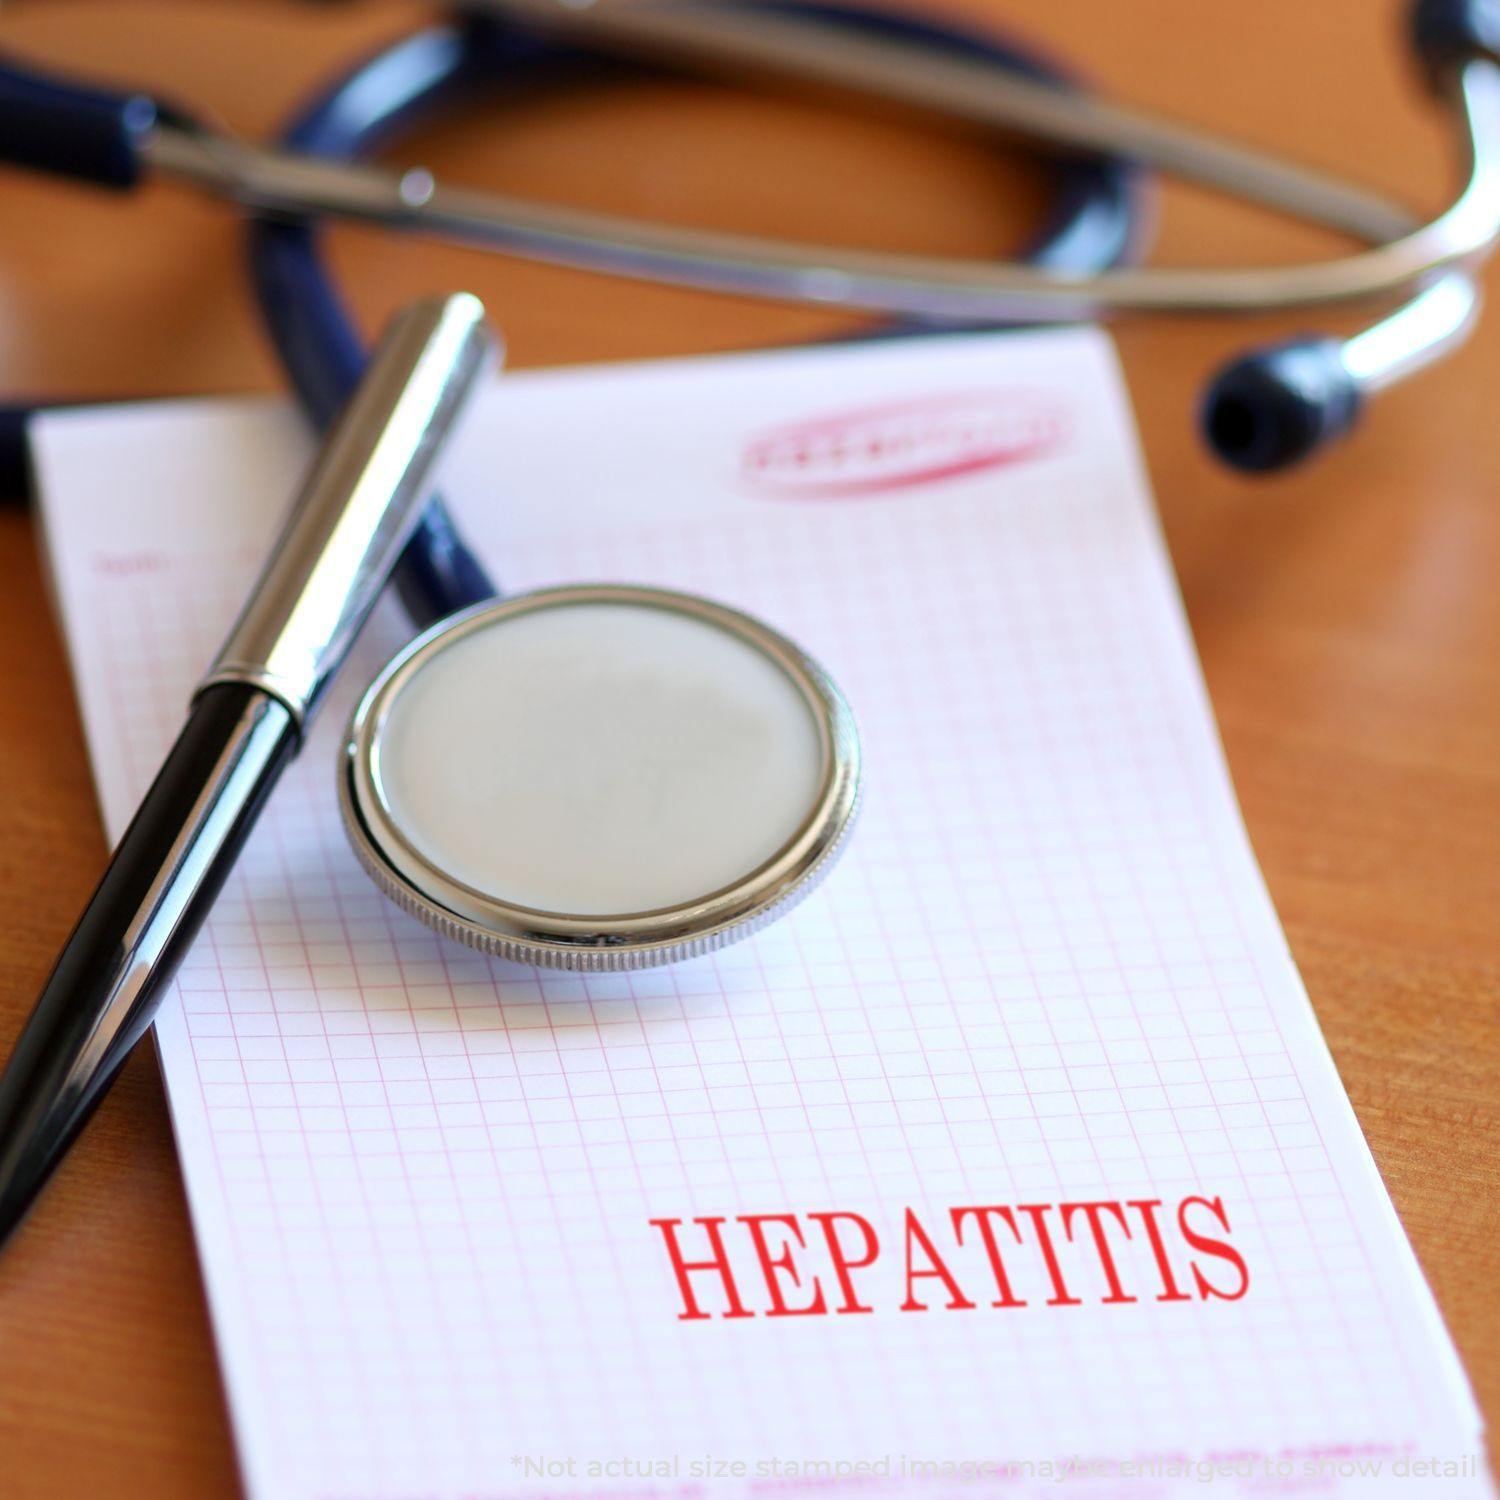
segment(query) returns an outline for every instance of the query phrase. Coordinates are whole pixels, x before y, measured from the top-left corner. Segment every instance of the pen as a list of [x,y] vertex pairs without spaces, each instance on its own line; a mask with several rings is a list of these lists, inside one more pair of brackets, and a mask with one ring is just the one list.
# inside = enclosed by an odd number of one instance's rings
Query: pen
[[153,1017],[154,1011],[281,773],[300,748],[309,721],[363,624],[421,511],[440,448],[496,348],[478,299],[462,294],[420,302],[394,318],[352,398],[309,472],[238,620],[191,700],[187,719],[62,952],[0,1078],[0,1245],[12,1233]]

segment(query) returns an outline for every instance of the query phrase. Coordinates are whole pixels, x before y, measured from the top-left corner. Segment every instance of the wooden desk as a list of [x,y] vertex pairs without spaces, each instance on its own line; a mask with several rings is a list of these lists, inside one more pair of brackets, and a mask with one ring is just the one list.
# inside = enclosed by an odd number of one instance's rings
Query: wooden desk
[[[1500,1153],[1500,1030],[1500,456],[1492,395],[1500,385],[1500,325],[1492,318],[1462,355],[1380,402],[1360,439],[1303,474],[1270,484],[1247,484],[1213,468],[1189,431],[1204,370],[1261,330],[1181,323],[1122,328],[1120,340],[1173,553],[1255,847],[1356,1109],[1491,1419],[1500,1418]],[[234,1462],[156,1063],[148,1048],[137,1057],[0,1267],[0,1488],[8,1497],[235,1495]],[[968,141],[890,121],[675,82],[519,101],[507,115],[424,141],[424,159],[453,176],[686,220],[930,251],[997,252],[1014,243],[1039,194],[1031,173]],[[1155,0],[969,0],[968,11],[1011,21],[1115,91],[1436,203],[1450,178],[1444,134],[1421,100],[1400,43],[1398,7],[1383,0],[1269,0],[1238,7]],[[43,396],[242,391],[278,384],[242,280],[240,234],[229,212],[166,187],[118,201],[6,173],[0,260],[0,389]],[[7,1050],[105,855],[68,677],[26,516],[0,515],[0,650],[6,689],[0,756],[0,1047]],[[254,134],[268,131],[327,70],[410,22],[411,7],[30,2],[0,11],[0,47],[161,89]],[[734,348],[816,335],[844,325],[833,316],[606,282],[343,229],[335,251],[367,327],[417,291],[468,286],[486,298],[520,366]],[[1242,261],[1318,251],[1321,237],[1175,189],[1163,194],[1162,257]]]

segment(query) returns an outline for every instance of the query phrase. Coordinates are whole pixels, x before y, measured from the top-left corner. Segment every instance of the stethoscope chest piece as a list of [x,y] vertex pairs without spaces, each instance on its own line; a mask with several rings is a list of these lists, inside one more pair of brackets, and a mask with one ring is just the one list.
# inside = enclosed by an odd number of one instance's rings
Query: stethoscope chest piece
[[340,807],[354,850],[382,890],[407,911],[446,935],[497,956],[528,963],[595,972],[642,968],[703,954],[756,931],[807,895],[833,862],[855,817],[861,757],[852,713],[827,674],[788,640],[753,618],[702,598],[656,589],[603,585],[551,589],[476,607],[441,623],[410,643],[369,686],[351,720],[339,770]]

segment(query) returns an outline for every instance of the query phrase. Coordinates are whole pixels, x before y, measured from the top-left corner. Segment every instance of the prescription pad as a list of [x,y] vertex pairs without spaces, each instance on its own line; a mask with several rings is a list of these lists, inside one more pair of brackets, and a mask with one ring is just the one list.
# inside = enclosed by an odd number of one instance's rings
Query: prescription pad
[[[802,908],[744,944],[672,968],[597,977],[532,971],[453,946],[386,903],[346,847],[335,801],[334,760],[356,696],[410,633],[393,600],[381,607],[187,959],[155,1025],[246,1482],[253,1500],[806,1492],[1126,1496],[1292,1493],[1488,1496],[1477,1409],[1330,1060],[1260,878],[1237,811],[1107,338],[1079,330],[934,339],[503,376],[485,395],[446,480],[445,497],[506,591],[602,580],[696,591],[766,619],[830,668],[860,721],[865,805],[842,863]],[[118,837],[247,587],[313,444],[281,402],[188,401],[44,416],[34,439],[47,543],[106,825]]]

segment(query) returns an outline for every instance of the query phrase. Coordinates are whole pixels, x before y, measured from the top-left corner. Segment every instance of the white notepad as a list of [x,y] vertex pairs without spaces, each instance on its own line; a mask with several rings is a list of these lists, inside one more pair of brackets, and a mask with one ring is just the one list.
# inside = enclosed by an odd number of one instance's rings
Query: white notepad
[[[1474,1401],[1342,1091],[1245,841],[1105,337],[1078,331],[933,340],[503,377],[485,397],[447,485],[452,508],[506,590],[601,579],[696,590],[766,618],[830,668],[860,719],[867,767],[866,807],[842,865],[790,918],[713,958],[630,976],[577,977],[505,965],[438,938],[382,900],[345,846],[334,800],[334,758],[353,697],[408,631],[387,601],[262,822],[159,1016],[158,1037],[247,1484],[255,1500],[858,1490],[1104,1496],[1299,1493],[1490,1495]],[[69,413],[40,420],[35,445],[50,554],[107,828],[119,836],[246,588],[311,448],[297,417],[279,403],[220,400]]]

